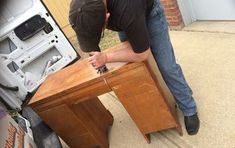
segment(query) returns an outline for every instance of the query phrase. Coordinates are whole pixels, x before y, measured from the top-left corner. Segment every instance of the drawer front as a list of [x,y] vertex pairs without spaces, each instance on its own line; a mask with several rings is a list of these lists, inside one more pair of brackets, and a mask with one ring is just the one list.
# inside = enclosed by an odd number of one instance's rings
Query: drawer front
[[104,80],[103,80],[93,83],[92,83],[81,88],[68,91],[63,94],[59,94],[55,96],[49,98],[45,98],[45,99],[30,105],[31,107],[40,112],[58,106],[62,104],[77,104],[84,101],[95,97],[108,92],[112,91],[112,90],[107,84]]

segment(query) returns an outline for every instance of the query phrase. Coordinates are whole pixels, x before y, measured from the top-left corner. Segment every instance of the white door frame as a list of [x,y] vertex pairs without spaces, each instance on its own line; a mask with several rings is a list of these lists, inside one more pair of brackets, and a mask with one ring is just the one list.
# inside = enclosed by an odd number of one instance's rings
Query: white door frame
[[[197,20],[235,20],[235,1],[233,0],[225,0],[227,1],[219,0],[215,1],[216,5],[209,8],[208,8],[211,12],[212,10],[215,12],[209,13],[205,13],[205,10],[207,10],[207,7],[200,7],[201,9],[202,10],[198,11],[199,4],[197,7],[197,2],[200,2],[197,0],[177,0],[180,11],[182,15],[183,20],[185,25],[188,25]],[[209,2],[209,1],[204,1],[205,3],[207,2],[207,6]],[[224,8],[226,7],[230,7],[228,9]],[[211,15],[213,13],[215,15],[213,16],[211,16]],[[223,8],[220,9],[218,8],[223,7]],[[201,0],[202,3],[203,0]]]
[[196,17],[194,11],[191,0],[177,0],[178,4],[182,17],[183,21],[185,25],[188,25],[195,21],[196,21]]

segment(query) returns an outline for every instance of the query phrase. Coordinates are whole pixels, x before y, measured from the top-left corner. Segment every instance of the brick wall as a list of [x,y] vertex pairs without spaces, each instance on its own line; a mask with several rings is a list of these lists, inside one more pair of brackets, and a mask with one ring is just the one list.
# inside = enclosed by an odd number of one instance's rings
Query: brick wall
[[166,17],[170,27],[181,27],[183,26],[183,22],[182,18],[178,5],[177,0],[161,0],[161,2],[164,8]]

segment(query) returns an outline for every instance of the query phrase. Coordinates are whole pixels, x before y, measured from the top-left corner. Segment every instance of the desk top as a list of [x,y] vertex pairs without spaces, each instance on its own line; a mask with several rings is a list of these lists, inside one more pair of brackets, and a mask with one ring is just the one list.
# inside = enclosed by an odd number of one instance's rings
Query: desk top
[[[73,64],[63,69],[48,76],[46,80],[44,82],[39,88],[33,97],[28,104],[30,105],[43,101],[41,100],[47,101],[44,99],[49,98],[51,98],[56,95],[59,96],[63,96],[70,93],[71,92],[90,85],[102,81],[104,81],[104,78],[111,76],[114,72],[121,71],[124,69],[128,69],[128,67],[132,67],[136,64],[138,65],[138,63],[127,64],[128,63],[124,62],[109,63],[105,65],[108,67],[109,71],[103,74],[97,74],[97,71],[89,64],[87,59],[83,59],[85,60],[80,60]],[[126,48],[129,46],[127,43],[122,43],[107,50],[116,50]]]

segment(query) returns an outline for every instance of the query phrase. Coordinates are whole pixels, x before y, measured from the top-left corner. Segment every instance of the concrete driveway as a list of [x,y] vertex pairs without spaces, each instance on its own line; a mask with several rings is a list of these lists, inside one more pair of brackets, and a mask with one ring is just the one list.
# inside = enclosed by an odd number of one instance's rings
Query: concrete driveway
[[101,100],[112,113],[115,119],[114,124],[110,132],[110,147],[115,148],[189,148],[193,147],[198,148],[235,148],[235,34],[234,30],[235,26],[235,22],[227,23],[221,23],[221,27],[217,22],[198,22],[197,23],[187,27],[180,31],[171,31],[170,33],[178,63],[182,66],[185,76],[194,93],[194,96],[198,105],[199,116],[201,121],[201,127],[199,133],[195,136],[188,136],[184,128],[182,112],[178,111],[181,123],[184,130],[184,136],[180,136],[173,130],[162,131],[162,132],[152,134],[152,143],[148,145],[125,110],[113,93],[111,93],[100,96]]

